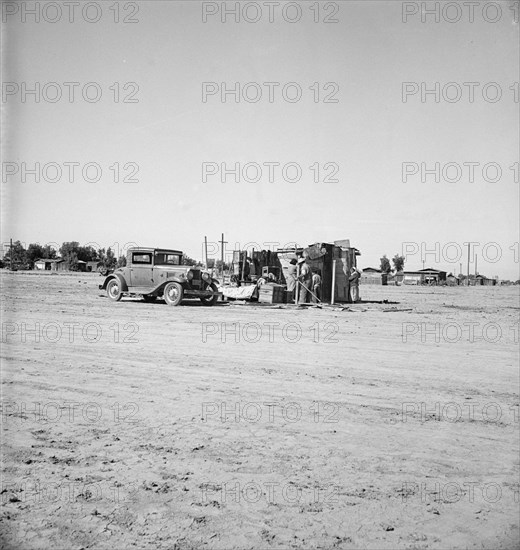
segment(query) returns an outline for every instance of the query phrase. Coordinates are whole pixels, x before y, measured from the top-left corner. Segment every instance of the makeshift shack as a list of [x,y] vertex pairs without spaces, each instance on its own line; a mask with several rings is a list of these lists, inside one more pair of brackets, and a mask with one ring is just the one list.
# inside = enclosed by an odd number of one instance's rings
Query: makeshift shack
[[[296,259],[303,256],[313,271],[318,271],[322,278],[321,301],[326,302],[331,302],[333,292],[333,280],[334,278],[334,302],[350,302],[349,274],[352,267],[356,267],[356,257],[360,255],[360,251],[352,247],[349,240],[343,240],[332,243],[316,243],[305,248],[292,248],[278,249],[277,254],[285,279],[291,259]],[[335,260],[335,272],[333,276]]]
[[270,303],[279,303],[288,299],[287,294],[281,286],[287,284],[287,275],[291,260],[305,257],[312,270],[318,272],[322,277],[321,301],[330,303],[333,296],[335,302],[351,302],[350,293],[349,277],[351,268],[357,266],[357,258],[360,254],[359,250],[350,246],[350,240],[338,240],[333,243],[314,243],[305,248],[284,248],[276,251],[262,250],[249,252],[240,250],[234,251],[231,269],[231,281],[235,286],[223,285],[219,289],[227,298],[253,300],[257,298],[259,302]]
[[233,254],[231,269],[231,285],[222,284],[218,289],[225,298],[232,299],[257,301],[261,303],[283,303],[285,299],[285,280],[282,273],[282,267],[276,253],[268,250],[250,251],[235,250]]
[[275,282],[282,284],[286,282],[282,275],[282,267],[275,251],[261,250],[257,251],[253,250],[249,253],[246,251],[237,250],[233,252],[233,258],[231,271],[234,282],[243,283],[255,283],[262,277],[269,277],[269,274],[273,274]]

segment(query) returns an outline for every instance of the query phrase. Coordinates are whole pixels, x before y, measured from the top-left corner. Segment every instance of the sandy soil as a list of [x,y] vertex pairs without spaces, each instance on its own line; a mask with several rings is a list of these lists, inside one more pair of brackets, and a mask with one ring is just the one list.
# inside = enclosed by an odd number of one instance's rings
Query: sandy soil
[[500,548],[519,548],[519,441],[518,408],[519,372],[518,335],[519,287],[465,288],[361,287],[362,302],[344,310],[222,305],[209,308],[194,302],[176,308],[134,300],[111,303],[98,289],[98,275],[3,274],[2,417],[3,466],[1,531],[4,548],[256,548]]

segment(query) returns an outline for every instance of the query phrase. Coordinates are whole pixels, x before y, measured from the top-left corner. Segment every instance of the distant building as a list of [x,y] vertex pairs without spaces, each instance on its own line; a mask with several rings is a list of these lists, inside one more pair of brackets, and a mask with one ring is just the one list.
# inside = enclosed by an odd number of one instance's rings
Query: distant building
[[487,277],[483,275],[477,274],[479,275],[469,274],[469,280],[466,276],[462,282],[461,280],[461,285],[470,286],[494,286],[500,283],[497,278],[493,279]]
[[447,272],[430,268],[414,271],[403,271],[403,284],[410,285],[426,285],[424,284],[435,285],[445,283]]
[[51,271],[62,271],[64,266],[64,260],[60,258],[55,259],[40,259],[34,262],[34,270]]
[[451,274],[446,277],[446,281],[448,286],[459,286],[460,284],[460,279],[457,277]]
[[381,270],[371,267],[363,268],[360,279],[360,284],[369,285],[379,285],[383,284],[382,279],[383,274]]
[[404,275],[403,271],[399,271],[399,272],[394,271],[394,272],[389,273],[387,277],[387,283],[385,284],[391,285],[395,285],[399,286],[403,283]]
[[103,264],[102,263],[102,262],[95,260],[97,261],[87,261],[86,264],[86,271],[89,272],[93,272],[97,271],[98,267]]
[[477,286],[494,286],[498,283],[496,279],[491,279],[479,274],[474,279],[475,283],[473,283]]
[[[54,259],[40,259],[34,262],[34,269],[44,271],[71,271],[71,263],[61,258]],[[101,262],[97,261],[90,261],[86,262],[81,260],[76,260],[76,269],[73,271],[89,272],[96,271]]]

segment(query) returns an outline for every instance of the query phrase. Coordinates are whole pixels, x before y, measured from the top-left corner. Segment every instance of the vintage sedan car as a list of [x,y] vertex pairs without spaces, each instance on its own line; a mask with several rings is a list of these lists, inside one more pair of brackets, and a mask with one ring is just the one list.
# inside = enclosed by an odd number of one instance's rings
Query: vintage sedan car
[[126,266],[118,269],[108,275],[102,285],[98,285],[100,290],[106,290],[108,298],[114,301],[118,301],[125,295],[141,295],[146,302],[152,302],[162,295],[168,305],[178,306],[184,298],[199,298],[204,305],[213,306],[218,299],[219,294],[217,285],[218,281],[212,278],[210,274],[197,267],[183,265],[183,252],[176,250],[149,248],[139,248],[128,249]]

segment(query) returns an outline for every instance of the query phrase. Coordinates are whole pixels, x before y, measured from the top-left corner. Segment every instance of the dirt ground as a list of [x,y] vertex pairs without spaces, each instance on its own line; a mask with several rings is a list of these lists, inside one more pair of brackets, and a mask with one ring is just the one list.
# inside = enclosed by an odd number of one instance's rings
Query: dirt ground
[[6,273],[2,274],[2,424],[3,462],[1,531],[4,548],[97,548],[244,549],[321,548],[514,549],[519,547],[519,287],[439,288],[361,286],[362,303],[341,308],[292,308],[219,304],[211,308],[194,302],[178,307],[132,299],[111,303],[97,287],[103,278],[93,274],[65,275]]

